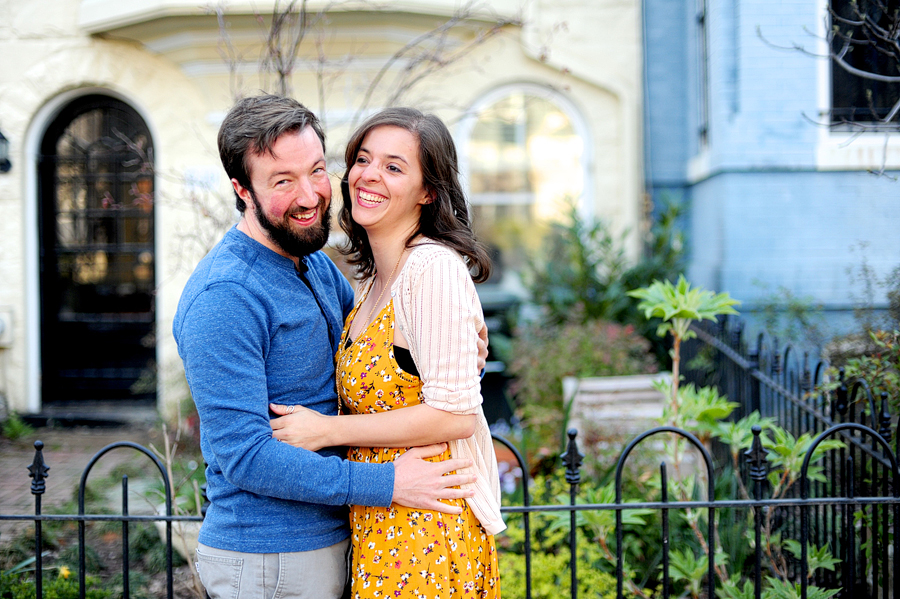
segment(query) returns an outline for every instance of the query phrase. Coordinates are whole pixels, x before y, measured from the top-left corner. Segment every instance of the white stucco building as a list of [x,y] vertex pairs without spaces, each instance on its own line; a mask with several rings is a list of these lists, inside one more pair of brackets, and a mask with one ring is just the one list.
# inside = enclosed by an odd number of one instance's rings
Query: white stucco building
[[[9,142],[9,171],[0,173],[0,288],[0,392],[11,410],[38,414],[54,404],[107,401],[123,407],[156,403],[165,411],[184,397],[170,325],[184,281],[203,252],[236,216],[215,148],[216,128],[237,95],[273,89],[277,79],[260,60],[274,1],[224,2],[217,11],[198,6],[197,0],[0,0],[0,132]],[[632,0],[491,0],[445,31],[428,35],[466,7],[453,0],[326,3],[309,1],[310,23],[287,81],[292,94],[322,117],[328,130],[329,170],[338,171],[343,142],[357,119],[391,102],[413,105],[441,116],[454,132],[480,236],[500,250],[505,275],[494,284],[515,293],[517,267],[525,250],[537,248],[543,224],[561,215],[566,196],[576,202],[582,215],[605,218],[618,230],[639,231],[643,203],[640,4]],[[422,59],[435,55],[453,57],[440,68]]]

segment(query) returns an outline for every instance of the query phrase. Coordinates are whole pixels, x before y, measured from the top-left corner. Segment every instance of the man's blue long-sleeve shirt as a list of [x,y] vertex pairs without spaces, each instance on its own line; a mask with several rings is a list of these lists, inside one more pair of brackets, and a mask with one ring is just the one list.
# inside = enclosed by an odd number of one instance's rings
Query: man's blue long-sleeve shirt
[[307,287],[293,263],[233,228],[198,265],[183,292],[172,327],[201,423],[201,448],[207,464],[207,492],[211,504],[200,533],[200,543],[222,549],[255,553],[271,553],[315,550],[341,541],[348,536],[346,504],[390,506],[393,486],[393,464],[351,463],[333,449],[313,453],[275,441],[269,424],[268,403],[302,405],[325,414],[336,415],[337,403],[334,380],[334,357],[345,317],[353,307],[353,290],[328,257],[319,251],[305,258]]

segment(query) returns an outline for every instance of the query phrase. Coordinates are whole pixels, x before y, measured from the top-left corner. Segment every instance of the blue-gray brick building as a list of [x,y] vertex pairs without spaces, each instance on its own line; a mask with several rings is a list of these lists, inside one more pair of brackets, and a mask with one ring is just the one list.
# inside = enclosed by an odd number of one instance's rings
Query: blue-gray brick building
[[[837,109],[845,92],[833,75],[825,39],[828,0],[646,0],[644,7],[645,91],[645,172],[648,190],[657,203],[666,196],[686,203],[686,224],[690,250],[689,279],[695,284],[727,293],[743,301],[746,312],[782,286],[798,297],[809,297],[827,311],[829,323],[842,330],[852,326],[852,304],[866,293],[856,278],[865,262],[881,280],[900,264],[900,181],[893,180],[900,165],[900,133],[857,132],[875,118],[855,117],[856,125],[841,124],[845,117]],[[874,100],[889,108],[897,98],[882,89]],[[875,287],[876,306],[886,307],[886,290]],[[884,168],[886,177],[869,173]],[[831,1],[840,10],[840,0]]]

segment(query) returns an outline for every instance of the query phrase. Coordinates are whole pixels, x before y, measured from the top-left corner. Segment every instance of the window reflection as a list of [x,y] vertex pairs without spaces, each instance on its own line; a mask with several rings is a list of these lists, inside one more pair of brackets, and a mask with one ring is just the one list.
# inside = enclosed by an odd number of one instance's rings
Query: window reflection
[[473,211],[473,223],[480,240],[489,245],[498,259],[498,272],[519,271],[524,267],[527,253],[538,249],[550,223],[561,218],[566,212],[565,202],[580,199],[584,185],[583,165],[584,141],[576,132],[569,118],[552,101],[524,93],[512,93],[479,112],[468,143],[469,193]]

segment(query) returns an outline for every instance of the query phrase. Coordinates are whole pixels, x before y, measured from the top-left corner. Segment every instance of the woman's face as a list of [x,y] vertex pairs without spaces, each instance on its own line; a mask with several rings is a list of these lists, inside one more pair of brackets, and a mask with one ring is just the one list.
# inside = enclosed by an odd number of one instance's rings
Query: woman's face
[[381,231],[403,235],[417,226],[421,212],[421,206],[431,201],[424,188],[422,171],[418,156],[418,142],[413,134],[402,128],[384,125],[376,127],[366,134],[349,173],[348,180],[353,220],[365,229],[369,235]]

